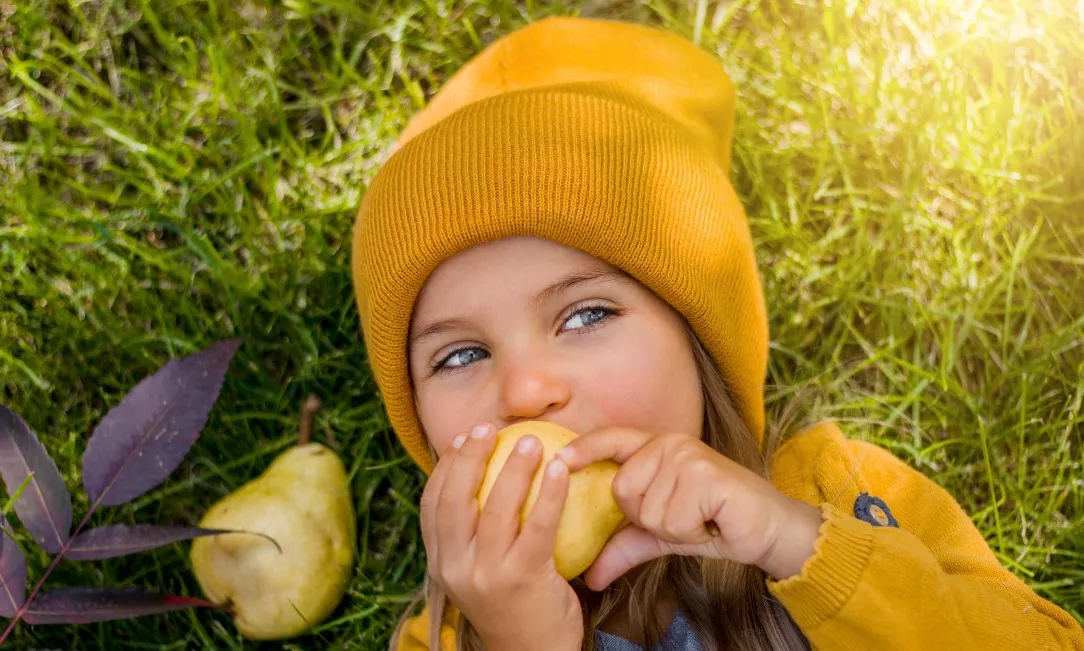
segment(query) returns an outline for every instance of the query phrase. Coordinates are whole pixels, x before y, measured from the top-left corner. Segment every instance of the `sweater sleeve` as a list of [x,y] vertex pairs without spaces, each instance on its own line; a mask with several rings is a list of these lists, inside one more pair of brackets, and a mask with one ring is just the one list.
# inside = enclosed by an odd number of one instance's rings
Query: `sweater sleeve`
[[440,633],[440,646],[430,646],[430,610],[427,604],[420,613],[410,618],[403,626],[396,647],[396,651],[454,651],[456,636],[454,622],[455,611],[453,606],[449,606]]
[[1029,649],[1068,649],[1084,651],[1084,630],[1070,614],[1045,600],[1002,566],[966,513],[947,491],[882,448],[860,441],[846,440],[833,423],[824,423],[788,443],[773,462],[773,480],[786,494],[821,507],[823,519],[813,556],[805,562],[799,574],[778,582],[768,580],[769,591],[780,600],[815,648],[828,649]]

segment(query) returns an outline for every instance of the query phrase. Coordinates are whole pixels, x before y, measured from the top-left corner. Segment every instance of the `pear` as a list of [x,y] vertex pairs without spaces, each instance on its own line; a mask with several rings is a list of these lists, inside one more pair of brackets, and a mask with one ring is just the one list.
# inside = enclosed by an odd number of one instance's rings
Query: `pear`
[[312,396],[303,409],[300,444],[278,456],[264,473],[213,505],[198,525],[204,528],[249,531],[197,538],[190,549],[193,571],[207,599],[216,604],[225,605],[242,635],[253,640],[283,639],[299,635],[328,617],[340,603],[354,568],[355,514],[346,469],[337,455],[322,444],[308,442],[312,416],[320,402]]
[[[579,575],[593,563],[608,540],[623,522],[625,518],[612,492],[612,481],[620,466],[614,462],[605,460],[593,463],[570,475],[567,499],[557,528],[554,558],[557,571],[564,579],[571,579]],[[478,494],[479,510],[483,507],[501,470],[511,455],[518,440],[528,434],[535,436],[542,444],[542,460],[536,472],[521,513],[520,522],[525,521],[538,496],[546,464],[557,452],[579,435],[564,427],[546,421],[529,421],[511,425],[498,431],[496,446],[488,461],[483,481]]]

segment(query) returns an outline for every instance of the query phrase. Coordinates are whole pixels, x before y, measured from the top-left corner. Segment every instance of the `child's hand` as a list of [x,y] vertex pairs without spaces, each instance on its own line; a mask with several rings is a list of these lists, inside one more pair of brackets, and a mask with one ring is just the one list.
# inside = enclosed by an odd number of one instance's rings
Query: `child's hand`
[[423,492],[420,515],[429,573],[480,634],[487,649],[580,649],[583,632],[581,607],[572,586],[557,573],[553,558],[557,527],[568,491],[568,472],[563,462],[552,462],[558,474],[544,476],[537,501],[520,530],[519,517],[541,457],[541,445],[534,436],[523,437],[535,446],[524,452],[519,446],[503,468],[480,516],[477,497],[496,438],[493,426],[485,426],[481,437],[461,435],[465,440],[458,449],[454,443],[440,458]]
[[623,465],[611,484],[616,500],[631,522],[613,536],[584,577],[591,589],[600,590],[630,569],[653,558],[671,554],[701,556],[757,565],[778,580],[798,573],[803,562],[811,556],[821,520],[819,509],[788,497],[763,478],[689,435],[680,433],[655,434],[631,428],[608,428],[580,437],[559,452],[572,473],[598,460],[611,459]]

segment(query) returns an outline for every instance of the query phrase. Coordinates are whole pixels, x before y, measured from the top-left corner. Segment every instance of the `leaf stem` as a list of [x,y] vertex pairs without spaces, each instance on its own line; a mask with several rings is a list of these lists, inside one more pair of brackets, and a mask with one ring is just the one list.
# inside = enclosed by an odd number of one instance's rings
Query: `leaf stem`
[[56,555],[48,567],[35,585],[23,604],[16,613],[0,637],[0,645],[2,645],[12,632],[17,624],[28,610],[34,598],[40,590],[45,581],[69,549],[72,543],[84,527],[98,507],[97,501],[91,507]]
[[92,504],[85,515],[54,557],[51,563],[30,592],[23,605],[9,623],[7,627],[0,636],[0,646],[8,638],[16,625],[29,609],[33,599],[39,591],[48,577],[69,550],[71,546],[100,505],[107,491],[103,491]]

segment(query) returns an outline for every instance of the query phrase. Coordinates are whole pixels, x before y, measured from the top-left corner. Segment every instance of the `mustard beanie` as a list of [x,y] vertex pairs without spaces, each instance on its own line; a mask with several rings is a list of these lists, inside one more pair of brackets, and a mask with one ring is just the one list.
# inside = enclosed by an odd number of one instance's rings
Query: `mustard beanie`
[[763,393],[768,353],[768,322],[746,215],[728,179],[734,115],[734,86],[715,58],[685,39],[657,28],[607,20],[563,17],[539,20],[494,42],[453,75],[403,131],[394,152],[373,179],[362,201],[353,233],[352,273],[369,361],[393,427],[405,448],[427,474],[433,465],[414,405],[407,356],[409,326],[414,303],[430,273],[444,260],[473,245],[519,235],[539,236],[592,255],[632,275],[684,316],[713,357],[729,389],[735,408],[758,441],[764,429]]

